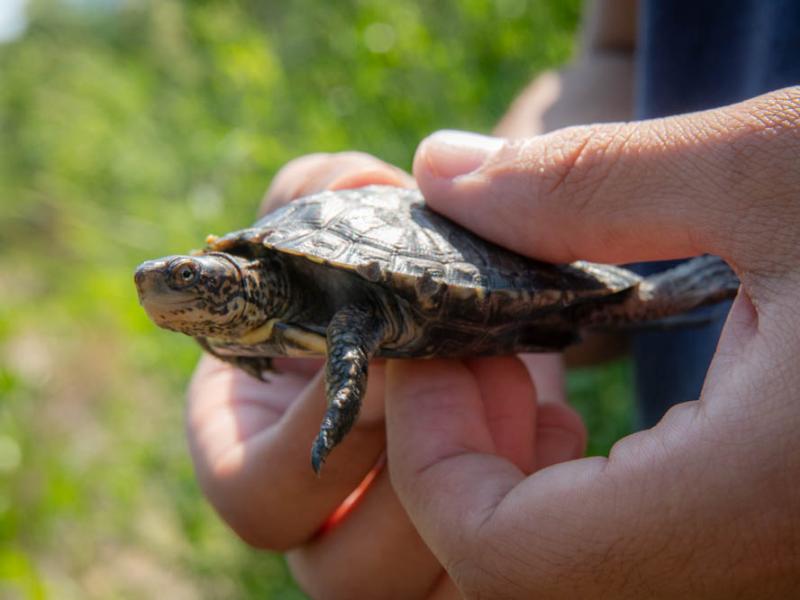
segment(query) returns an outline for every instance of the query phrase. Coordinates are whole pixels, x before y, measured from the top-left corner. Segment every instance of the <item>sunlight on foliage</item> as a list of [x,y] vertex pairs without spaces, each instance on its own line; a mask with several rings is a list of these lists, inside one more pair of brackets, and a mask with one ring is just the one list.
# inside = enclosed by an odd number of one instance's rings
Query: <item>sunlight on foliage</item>
[[[536,73],[569,60],[579,9],[579,0],[450,0],[434,3],[371,0],[267,2],[179,2],[174,0],[61,1],[30,0],[26,34],[0,47],[0,439],[0,598],[300,598],[279,556],[249,550],[222,525],[201,497],[186,450],[182,422],[184,387],[200,352],[192,341],[154,329],[138,306],[130,275],[140,260],[197,247],[209,232],[221,233],[248,224],[271,177],[287,160],[305,153],[360,149],[407,168],[418,140],[442,127],[489,131],[516,93]],[[625,373],[619,369],[580,376],[572,384],[589,415],[597,404],[616,425],[598,439],[601,453],[626,426]]]

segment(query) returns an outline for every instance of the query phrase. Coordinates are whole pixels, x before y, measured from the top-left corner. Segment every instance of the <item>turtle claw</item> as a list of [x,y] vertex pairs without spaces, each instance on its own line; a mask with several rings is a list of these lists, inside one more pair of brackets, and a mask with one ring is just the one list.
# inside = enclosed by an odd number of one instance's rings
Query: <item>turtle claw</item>
[[320,432],[312,445],[311,458],[311,464],[314,471],[317,476],[320,476],[322,466],[331,450],[332,446],[329,441],[329,439],[325,432]]
[[319,476],[323,465],[334,447],[339,443],[355,421],[358,411],[358,402],[348,411],[343,411],[337,406],[330,406],[327,410],[319,432],[312,445],[311,462],[314,472]]

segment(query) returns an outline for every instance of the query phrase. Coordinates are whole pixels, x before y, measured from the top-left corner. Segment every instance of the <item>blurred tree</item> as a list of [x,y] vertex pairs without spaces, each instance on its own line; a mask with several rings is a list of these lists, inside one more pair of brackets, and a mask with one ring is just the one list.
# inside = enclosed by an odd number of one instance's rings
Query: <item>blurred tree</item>
[[[21,38],[0,47],[0,528],[0,598],[10,589],[23,598],[187,597],[298,598],[279,557],[253,552],[239,544],[211,513],[196,487],[183,441],[181,396],[199,351],[192,343],[152,328],[137,305],[129,274],[140,260],[197,246],[208,232],[223,232],[248,223],[272,174],[290,158],[309,152],[361,149],[408,168],[418,140],[441,127],[489,130],[517,91],[538,71],[569,59],[580,0],[447,0],[435,3],[406,0],[295,0],[291,2],[139,0],[28,0],[28,29]],[[591,381],[583,378],[577,388],[592,389]]]

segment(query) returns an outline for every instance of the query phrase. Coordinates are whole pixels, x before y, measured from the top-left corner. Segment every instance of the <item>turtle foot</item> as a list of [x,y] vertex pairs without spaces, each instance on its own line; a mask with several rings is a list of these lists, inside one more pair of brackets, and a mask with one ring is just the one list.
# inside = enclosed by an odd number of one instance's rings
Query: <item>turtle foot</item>
[[330,439],[325,431],[321,431],[313,443],[311,453],[311,465],[316,475],[319,476],[323,465],[333,446]]

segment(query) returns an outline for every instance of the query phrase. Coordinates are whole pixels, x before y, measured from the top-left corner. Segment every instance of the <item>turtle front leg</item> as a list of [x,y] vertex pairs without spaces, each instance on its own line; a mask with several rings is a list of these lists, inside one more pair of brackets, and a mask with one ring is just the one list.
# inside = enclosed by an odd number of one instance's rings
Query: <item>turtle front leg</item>
[[386,320],[372,306],[346,306],[335,314],[327,329],[327,355],[325,383],[327,409],[318,435],[312,446],[311,460],[314,471],[319,474],[322,465],[331,451],[344,437],[354,424],[360,409],[362,399],[366,391],[368,363],[385,338],[388,328]]

